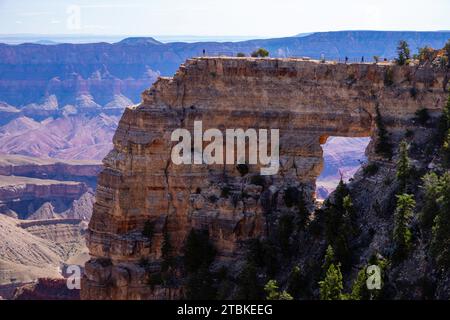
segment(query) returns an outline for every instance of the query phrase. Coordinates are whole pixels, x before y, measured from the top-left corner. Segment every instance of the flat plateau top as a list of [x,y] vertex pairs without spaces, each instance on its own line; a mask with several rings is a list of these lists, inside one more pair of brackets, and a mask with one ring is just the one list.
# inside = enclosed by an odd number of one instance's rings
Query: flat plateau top
[[350,61],[346,64],[344,60],[339,61],[333,60],[325,60],[325,61],[307,58],[308,57],[294,57],[282,58],[276,57],[278,58],[270,57],[261,58],[249,57],[242,57],[220,56],[201,56],[195,57],[187,60],[226,60],[249,61],[255,62],[258,61],[271,61],[294,62],[307,62],[319,64],[326,64],[330,65],[341,64],[346,65],[344,64],[353,65],[357,64],[364,65],[392,65],[395,63],[391,61],[381,61],[377,63],[373,62],[354,62]]
[[0,167],[10,166],[33,165],[48,165],[63,164],[76,166],[79,165],[102,165],[101,161],[89,160],[68,160],[46,159],[30,157],[19,155],[13,155],[5,154],[0,156]]
[[32,185],[76,185],[80,184],[79,182],[71,181],[64,181],[52,180],[38,179],[26,177],[16,176],[6,176],[0,175],[0,188],[3,187],[23,185],[31,184]]

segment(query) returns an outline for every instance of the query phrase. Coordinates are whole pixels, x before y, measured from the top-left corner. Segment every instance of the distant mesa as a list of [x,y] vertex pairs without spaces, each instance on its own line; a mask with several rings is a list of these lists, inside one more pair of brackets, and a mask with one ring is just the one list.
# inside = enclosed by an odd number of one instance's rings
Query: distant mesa
[[116,44],[127,45],[163,45],[163,43],[158,41],[155,39],[151,37],[128,37],[130,38],[126,38]]
[[300,33],[294,36],[297,37],[304,37],[309,36],[315,33]]
[[60,43],[55,41],[49,40],[39,40],[33,43],[36,43],[34,44],[47,45],[56,45]]

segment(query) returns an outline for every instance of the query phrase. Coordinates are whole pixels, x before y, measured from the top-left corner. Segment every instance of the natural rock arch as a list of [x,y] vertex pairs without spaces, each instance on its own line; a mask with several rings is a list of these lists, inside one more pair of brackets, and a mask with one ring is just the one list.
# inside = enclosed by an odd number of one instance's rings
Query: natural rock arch
[[[393,138],[400,135],[411,122],[417,110],[426,106],[431,113],[440,111],[446,98],[448,71],[424,67],[365,64],[336,64],[294,59],[198,58],[187,61],[172,78],[160,78],[153,87],[143,93],[143,103],[125,111],[114,138],[114,148],[104,160],[105,167],[99,178],[93,217],[89,227],[88,244],[92,258],[86,265],[86,276],[83,281],[82,298],[111,299],[176,298],[180,296],[180,289],[149,288],[144,271],[138,263],[145,256],[157,270],[161,257],[161,247],[164,229],[168,231],[175,254],[180,254],[187,234],[193,228],[207,229],[219,253],[219,259],[232,261],[242,254],[240,243],[245,240],[264,236],[267,212],[275,212],[284,206],[281,195],[288,186],[300,187],[310,196],[314,193],[315,180],[322,170],[323,163],[321,143],[329,136],[343,136],[356,137],[373,136],[375,111],[377,105]],[[212,165],[174,166],[170,160],[170,135],[174,129],[182,127],[192,130],[194,120],[202,120],[204,128],[280,128],[280,143],[281,167],[279,175],[264,179],[265,188],[252,183],[252,177],[258,172],[256,168],[250,168],[250,174],[242,178],[234,166]],[[154,221],[155,233],[151,241],[141,234],[145,221]]]

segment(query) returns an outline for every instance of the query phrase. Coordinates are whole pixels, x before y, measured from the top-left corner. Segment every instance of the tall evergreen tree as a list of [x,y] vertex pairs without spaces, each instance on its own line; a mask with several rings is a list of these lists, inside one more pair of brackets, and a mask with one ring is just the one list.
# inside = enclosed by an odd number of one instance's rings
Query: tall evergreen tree
[[443,163],[445,167],[449,168],[450,166],[450,129],[448,130],[447,131],[446,136],[445,136],[442,148],[442,153]]
[[325,275],[329,268],[335,261],[334,251],[331,245],[330,244],[327,248],[326,253],[324,258],[324,262],[322,266],[322,269]]
[[411,172],[411,168],[410,161],[408,155],[408,146],[407,142],[403,140],[400,144],[399,161],[398,159],[397,166],[397,178],[399,182],[401,193],[405,193],[407,188],[407,184],[410,177]]
[[346,184],[341,179],[333,195],[332,199],[329,199],[325,205],[326,217],[326,231],[328,243],[333,243],[336,238],[339,234],[339,230],[343,220],[343,216],[345,212],[344,203],[344,199],[349,193]]
[[370,293],[368,289],[367,288],[367,276],[366,272],[367,268],[363,267],[359,272],[352,286],[352,291],[349,296],[350,301],[351,300],[369,300],[370,298]]
[[397,50],[397,54],[398,56],[396,60],[397,64],[402,66],[406,64],[407,64],[408,60],[410,60],[411,56],[411,54],[409,46],[407,42],[403,40],[401,40],[398,45]]
[[448,172],[441,177],[441,192],[440,197],[436,200],[440,208],[434,221],[433,232],[432,247],[431,245],[432,252],[438,264],[443,267],[450,268],[450,174]]
[[303,189],[301,189],[299,199],[297,204],[298,224],[302,229],[306,224],[308,220],[310,213],[308,209],[305,197],[305,193]]
[[379,106],[376,106],[376,118],[375,120],[377,128],[377,139],[375,147],[375,152],[380,155],[386,158],[392,158],[392,146],[389,140],[389,134],[385,126],[381,113],[379,109]]
[[343,293],[342,295],[343,288],[343,279],[342,274],[340,269],[340,265],[331,264],[326,273],[324,280],[319,282],[320,292],[320,300],[343,300]]
[[447,103],[445,107],[444,106],[443,115],[443,119],[445,127],[446,130],[450,129],[450,89],[449,92]]
[[442,147],[441,154],[442,152],[443,163],[445,167],[450,168],[450,89],[449,94],[446,106],[444,108],[441,120],[439,131],[439,135],[442,140]]
[[416,203],[413,195],[405,194],[397,196],[397,205],[395,214],[394,219],[394,231],[393,236],[396,246],[396,257],[400,259],[404,258],[408,251],[410,247],[412,238],[412,234],[409,225],[409,221],[413,214]]
[[334,252],[336,259],[342,263],[342,267],[345,269],[349,268],[351,264],[351,253],[349,247],[349,240],[353,233],[353,221],[351,220],[354,216],[352,212],[353,208],[348,188],[342,179],[341,180],[334,193],[332,198],[324,204],[325,225],[326,229],[325,230],[327,242],[333,246]]
[[439,205],[437,201],[441,196],[442,192],[442,187],[440,177],[436,173],[432,172],[433,173],[426,174],[422,179],[423,183],[424,195],[424,199],[422,211],[420,217],[421,224],[423,228],[428,229],[432,227],[434,220],[440,209]]
[[279,221],[278,228],[278,237],[280,246],[283,253],[283,254],[288,255],[290,251],[290,242],[291,236],[294,230],[294,217],[291,215],[286,214],[286,215],[281,216]]
[[347,195],[343,200],[343,205],[345,212],[347,218],[351,221],[352,221],[356,218],[355,215],[356,214],[354,208],[352,199],[350,195]]
[[450,62],[450,40],[448,40],[444,48],[444,49],[446,53],[447,58],[449,59],[448,61]]

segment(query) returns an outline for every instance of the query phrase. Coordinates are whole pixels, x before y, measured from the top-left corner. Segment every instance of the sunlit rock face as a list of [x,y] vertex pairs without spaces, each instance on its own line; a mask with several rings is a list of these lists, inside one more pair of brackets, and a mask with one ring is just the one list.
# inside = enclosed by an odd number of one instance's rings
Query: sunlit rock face
[[[86,274],[82,287],[82,299],[180,299],[183,294],[182,286],[167,288],[148,286],[148,270],[140,266],[141,258],[148,259],[152,268],[157,272],[161,259],[161,248],[164,228],[169,236],[174,256],[182,255],[185,240],[191,229],[207,229],[218,254],[215,260],[231,264],[243,258],[243,242],[248,239],[263,238],[267,235],[267,221],[284,212],[291,210],[283,199],[287,189],[292,186],[302,190],[311,203],[314,196],[315,182],[323,167],[323,151],[321,146],[329,136],[368,137],[374,135],[375,107],[379,107],[381,114],[394,139],[412,120],[416,111],[425,106],[432,112],[438,112],[446,98],[445,88],[449,76],[439,69],[366,64],[326,64],[295,59],[205,58],[187,60],[172,78],[161,78],[142,95],[143,101],[139,106],[125,111],[114,138],[114,148],[104,160],[105,168],[99,177],[93,216],[89,226],[88,244],[92,258],[86,265]],[[249,166],[249,173],[242,175],[234,165],[174,165],[171,160],[171,132],[178,128],[185,128],[192,132],[194,120],[202,120],[204,129],[217,128],[223,131],[228,128],[280,129],[280,170],[277,175],[265,177],[261,183],[258,166]],[[155,234],[150,241],[141,234],[146,220],[155,222]],[[369,158],[374,157],[372,143],[367,150]]]

